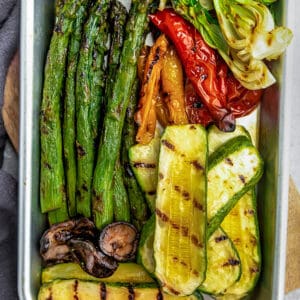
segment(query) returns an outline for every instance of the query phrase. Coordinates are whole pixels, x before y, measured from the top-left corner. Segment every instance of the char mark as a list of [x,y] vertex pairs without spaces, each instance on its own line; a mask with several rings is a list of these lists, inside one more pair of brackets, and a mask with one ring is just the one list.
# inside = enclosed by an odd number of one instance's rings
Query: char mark
[[140,162],[136,162],[133,164],[134,168],[142,168],[149,169],[153,168],[152,169],[156,168],[156,164],[154,163],[146,163]]
[[222,236],[219,236],[215,238],[215,242],[218,243],[224,241],[228,239],[228,237],[224,235],[220,235]]
[[173,151],[175,151],[175,146],[167,140],[162,140],[161,143],[168,148]]
[[168,216],[158,209],[156,207],[155,211],[156,215],[164,222],[168,222],[170,220]]
[[222,265],[224,267],[231,266],[235,266],[240,265],[240,261],[235,259],[230,258],[227,262]]
[[244,184],[246,184],[246,180],[244,176],[241,174],[240,173],[239,178],[242,182]]
[[195,160],[190,163],[198,170],[202,170],[203,172],[204,168],[197,160]]

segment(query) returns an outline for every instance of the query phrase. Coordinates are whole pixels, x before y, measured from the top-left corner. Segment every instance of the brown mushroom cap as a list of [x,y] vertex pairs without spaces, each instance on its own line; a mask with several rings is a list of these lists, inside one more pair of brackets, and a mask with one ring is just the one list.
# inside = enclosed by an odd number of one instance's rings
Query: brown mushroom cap
[[103,229],[100,235],[99,242],[100,249],[107,255],[112,257],[119,261],[126,261],[134,259],[136,253],[138,242],[138,233],[136,229],[132,224],[125,222],[116,222],[108,225]]

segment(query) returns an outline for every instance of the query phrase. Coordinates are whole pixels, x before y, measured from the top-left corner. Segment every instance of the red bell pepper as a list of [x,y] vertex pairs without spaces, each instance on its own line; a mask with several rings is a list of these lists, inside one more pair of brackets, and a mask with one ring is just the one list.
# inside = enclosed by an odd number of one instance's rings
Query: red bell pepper
[[224,70],[217,68],[218,55],[215,50],[211,49],[205,42],[198,31],[188,22],[178,15],[171,9],[166,9],[162,11],[158,11],[154,14],[150,15],[150,19],[154,25],[168,37],[172,41],[183,64],[187,77],[191,82],[196,92],[201,98],[219,128],[224,131],[233,131],[235,128],[235,120],[233,115],[230,110],[226,107],[226,95],[223,90],[224,86],[224,82],[221,75]]

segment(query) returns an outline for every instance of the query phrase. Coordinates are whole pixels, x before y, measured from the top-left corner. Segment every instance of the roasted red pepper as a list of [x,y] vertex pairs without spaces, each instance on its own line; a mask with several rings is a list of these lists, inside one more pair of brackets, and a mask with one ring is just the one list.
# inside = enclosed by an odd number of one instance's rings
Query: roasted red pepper
[[219,128],[224,131],[233,131],[235,128],[235,120],[233,115],[230,110],[226,107],[226,95],[222,89],[224,87],[224,83],[219,75],[223,72],[223,69],[218,69],[217,64],[218,56],[215,50],[211,49],[205,42],[198,31],[189,23],[177,14],[171,9],[166,9],[149,16],[154,25],[158,27],[173,43],[182,62],[187,76],[191,82],[196,92],[201,98]]

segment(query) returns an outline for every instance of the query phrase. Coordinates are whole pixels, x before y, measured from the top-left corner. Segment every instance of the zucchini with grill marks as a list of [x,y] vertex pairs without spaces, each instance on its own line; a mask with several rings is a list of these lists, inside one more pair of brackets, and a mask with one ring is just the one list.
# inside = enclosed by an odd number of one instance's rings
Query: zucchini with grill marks
[[226,290],[227,299],[234,299],[237,295],[240,299],[250,292],[254,288],[259,276],[261,267],[261,259],[260,246],[258,222],[257,218],[256,203],[255,191],[252,189],[243,196],[225,218],[221,225],[224,230],[231,239],[237,250],[241,259],[242,269],[240,280],[235,283]]
[[263,162],[258,151],[247,137],[243,136],[239,136],[225,143],[215,152],[209,157],[209,168],[207,176],[208,185],[207,194],[207,215],[209,224],[208,227],[208,237],[218,228],[225,217],[243,195],[258,182],[262,175],[263,171]]
[[[125,285],[119,284],[121,283],[108,284],[101,282],[83,281],[74,279],[72,280],[58,280],[42,286],[39,291],[38,300],[45,300],[49,299],[56,300],[71,300],[75,299],[82,300],[95,300],[99,299],[116,300],[132,299],[139,300],[152,300],[163,299],[168,300],[177,299],[178,297],[170,295],[164,293],[154,284]],[[183,300],[198,300],[203,299],[200,293],[197,294],[179,298]]]
[[251,140],[251,137],[249,133],[246,128],[240,125],[236,125],[235,131],[231,132],[226,132],[219,130],[217,126],[213,125],[209,127],[208,132],[208,143],[209,155],[216,151],[217,149],[225,143],[234,138],[238,136],[244,136]]
[[178,125],[167,127],[161,139],[161,145],[159,158],[157,195],[155,212],[156,216],[154,242],[155,274],[161,283],[164,291],[174,295],[190,295],[200,285],[204,278],[206,267],[206,179],[207,153],[207,131],[200,125]]
[[155,209],[155,203],[157,184],[158,161],[160,144],[160,135],[157,128],[154,138],[146,145],[141,144],[137,144],[131,147],[129,151],[129,158],[131,167],[138,182],[142,190],[145,194],[146,199],[151,212],[153,213]]
[[220,227],[210,237],[207,242],[207,268],[205,281],[201,285],[198,290],[208,294],[213,294],[217,295],[222,293],[230,286],[236,282],[240,278],[241,274],[241,264],[240,259],[238,253],[229,237],[227,235]]

